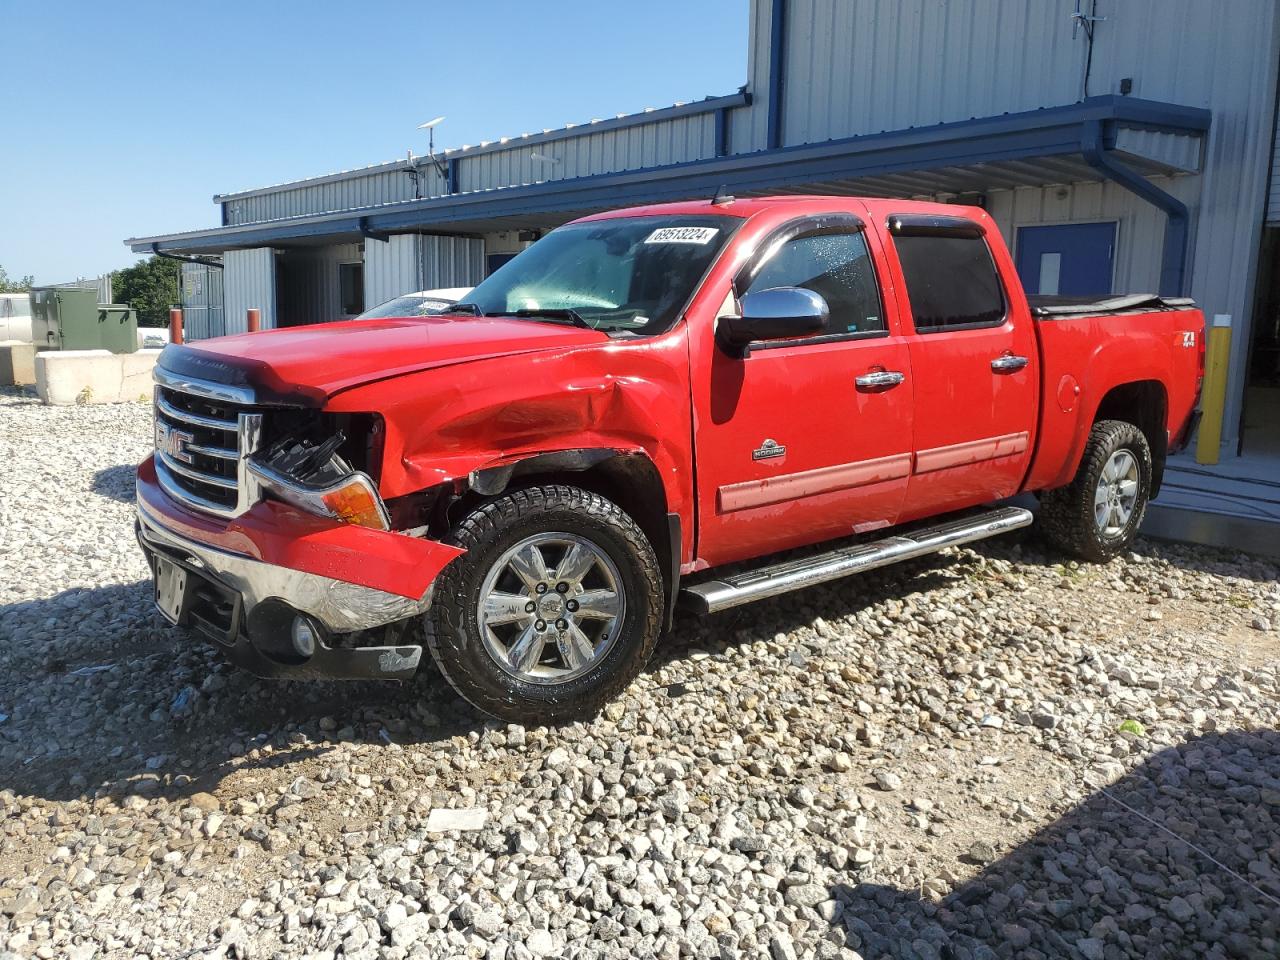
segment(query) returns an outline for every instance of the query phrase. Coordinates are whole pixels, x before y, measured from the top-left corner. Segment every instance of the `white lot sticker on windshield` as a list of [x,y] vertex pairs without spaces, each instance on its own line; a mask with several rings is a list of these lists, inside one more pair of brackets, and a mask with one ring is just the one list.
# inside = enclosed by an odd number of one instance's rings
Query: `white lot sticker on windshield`
[[687,243],[705,245],[719,232],[718,228],[689,226],[685,227],[667,227],[657,229],[645,239],[645,244],[664,243]]

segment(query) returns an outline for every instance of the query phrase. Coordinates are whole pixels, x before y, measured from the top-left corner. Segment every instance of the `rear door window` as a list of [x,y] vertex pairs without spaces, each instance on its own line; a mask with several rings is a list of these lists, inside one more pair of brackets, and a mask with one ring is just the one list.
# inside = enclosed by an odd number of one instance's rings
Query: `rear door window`
[[896,235],[894,241],[903,273],[916,331],[920,333],[933,333],[959,329],[1001,325],[1006,313],[1004,293],[989,249],[983,236],[937,235]]

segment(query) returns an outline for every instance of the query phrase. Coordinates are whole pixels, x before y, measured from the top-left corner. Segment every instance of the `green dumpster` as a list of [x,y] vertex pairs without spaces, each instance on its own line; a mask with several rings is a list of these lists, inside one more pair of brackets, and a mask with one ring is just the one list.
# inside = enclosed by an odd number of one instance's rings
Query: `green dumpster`
[[129,353],[136,352],[138,348],[136,311],[126,305],[109,304],[97,306],[102,347],[114,353]]
[[124,305],[98,305],[96,289],[64,287],[32,288],[31,303],[33,338],[38,348],[70,350],[104,349],[117,353],[131,353],[137,350],[137,331],[136,311]]

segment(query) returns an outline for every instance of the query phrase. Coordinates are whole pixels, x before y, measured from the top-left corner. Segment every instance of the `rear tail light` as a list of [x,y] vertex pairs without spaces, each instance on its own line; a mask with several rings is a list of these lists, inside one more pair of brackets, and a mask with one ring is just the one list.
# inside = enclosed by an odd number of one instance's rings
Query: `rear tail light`
[[1201,398],[1203,385],[1206,371],[1207,332],[1203,325],[1196,333],[1197,339],[1197,371],[1195,401],[1194,406],[1198,406]]

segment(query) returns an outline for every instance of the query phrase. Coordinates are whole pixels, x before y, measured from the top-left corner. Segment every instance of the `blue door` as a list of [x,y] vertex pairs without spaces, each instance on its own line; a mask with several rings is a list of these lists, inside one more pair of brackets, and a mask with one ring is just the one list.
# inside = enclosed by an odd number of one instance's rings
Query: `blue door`
[[1113,262],[1116,231],[1116,222],[1102,222],[1028,227],[1018,228],[1016,266],[1025,290],[1029,294],[1076,296],[1104,296],[1112,293]]

